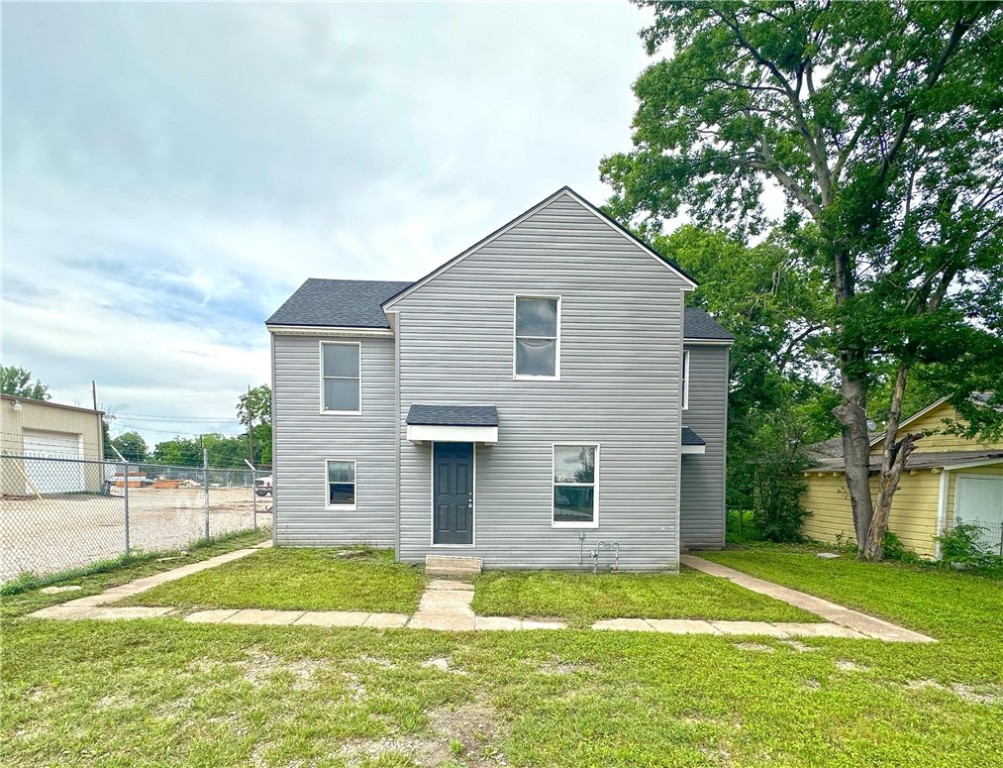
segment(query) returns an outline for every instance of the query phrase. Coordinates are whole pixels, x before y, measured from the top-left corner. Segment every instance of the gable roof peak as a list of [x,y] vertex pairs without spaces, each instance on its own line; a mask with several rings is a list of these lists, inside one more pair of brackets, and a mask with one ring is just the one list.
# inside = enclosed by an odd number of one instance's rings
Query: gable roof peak
[[667,269],[679,276],[685,284],[684,290],[694,290],[698,284],[675,263],[660,255],[635,235],[576,192],[569,185],[564,185],[556,191],[520,214],[496,230],[410,285],[387,299],[381,305],[385,311],[402,298],[440,275],[552,203],[561,196],[567,195],[586,210],[643,251]]

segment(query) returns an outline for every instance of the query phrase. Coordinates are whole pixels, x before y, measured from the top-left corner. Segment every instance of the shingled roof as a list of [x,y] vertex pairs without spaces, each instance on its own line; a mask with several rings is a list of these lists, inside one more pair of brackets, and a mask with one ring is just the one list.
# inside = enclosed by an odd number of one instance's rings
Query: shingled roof
[[706,441],[699,436],[696,432],[687,426],[683,426],[681,434],[681,444],[685,446],[706,446]]
[[686,308],[684,312],[684,339],[727,341],[734,341],[734,336],[703,310],[695,308]]
[[410,282],[390,281],[342,280],[310,278],[266,321],[266,325],[275,325],[374,328],[388,329],[389,325],[381,307],[383,301],[410,286]]
[[[347,280],[309,278],[265,323],[270,326],[306,326],[377,329],[388,329],[389,325],[381,306],[383,302],[411,286],[411,282],[391,281]],[[734,337],[704,311],[696,308],[686,308],[684,315],[684,335],[687,340],[732,341]]]
[[496,405],[441,405],[411,404],[406,421],[407,425],[460,426],[499,426],[499,420]]

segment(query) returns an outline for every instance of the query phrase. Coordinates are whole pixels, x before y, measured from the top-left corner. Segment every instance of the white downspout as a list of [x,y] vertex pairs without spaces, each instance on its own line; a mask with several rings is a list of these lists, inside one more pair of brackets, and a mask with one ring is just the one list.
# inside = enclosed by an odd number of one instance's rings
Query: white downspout
[[941,557],[941,545],[939,538],[945,532],[949,481],[949,470],[943,467],[940,474],[936,535],[935,544],[935,559],[939,561]]

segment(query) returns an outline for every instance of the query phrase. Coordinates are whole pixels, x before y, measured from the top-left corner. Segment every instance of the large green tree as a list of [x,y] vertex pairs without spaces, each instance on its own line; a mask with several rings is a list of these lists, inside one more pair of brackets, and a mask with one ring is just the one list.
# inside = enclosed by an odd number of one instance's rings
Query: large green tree
[[[639,107],[634,122],[634,151],[605,158],[600,173],[616,190],[609,207],[621,219],[653,229],[682,212],[747,234],[768,225],[764,203],[771,190],[783,205],[782,230],[799,251],[825,271],[832,308],[826,323],[830,349],[836,362],[841,403],[833,410],[842,427],[846,474],[858,544],[864,557],[879,560],[892,499],[905,463],[920,434],[896,439],[909,375],[917,370],[951,397],[977,430],[998,429],[1003,336],[1003,88],[1003,6],[993,3],[638,2],[654,12],[654,23],[642,33],[650,55],[668,49],[669,55],[646,70],[634,85]],[[886,423],[876,504],[869,490],[868,408]],[[887,401],[870,402],[871,387],[882,374],[891,382]],[[969,398],[973,391],[992,392],[988,400]]]
[[0,366],[0,392],[6,395],[28,399],[43,400],[49,400],[48,387],[38,380],[32,381],[32,374],[29,370],[14,366]]
[[130,431],[122,434],[115,438],[112,442],[114,446],[124,458],[128,461],[140,463],[145,461],[147,457],[147,446],[145,441],[140,434],[134,431]]
[[267,453],[266,463],[270,463],[271,451],[271,415],[272,393],[270,388],[266,383],[250,389],[238,398],[237,413],[238,421],[247,428],[248,440],[248,457],[253,463]]
[[760,529],[772,539],[796,539],[805,513],[800,504],[801,474],[807,463],[807,444],[833,437],[839,426],[828,410],[835,404],[833,387],[819,375],[830,361],[824,341],[825,321],[829,305],[822,272],[781,241],[772,239],[751,247],[724,232],[686,225],[665,236],[651,238],[659,252],[667,253],[700,284],[690,298],[690,304],[707,310],[736,336],[730,352],[728,420],[728,507],[741,510],[754,509]]

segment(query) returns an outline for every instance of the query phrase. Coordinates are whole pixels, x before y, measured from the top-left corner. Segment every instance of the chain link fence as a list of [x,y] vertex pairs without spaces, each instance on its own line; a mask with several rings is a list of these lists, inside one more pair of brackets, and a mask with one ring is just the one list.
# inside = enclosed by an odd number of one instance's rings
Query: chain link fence
[[0,459],[0,583],[27,573],[43,576],[127,554],[184,549],[193,542],[238,531],[271,527],[271,495],[262,488],[256,494],[255,481],[268,472],[203,466],[185,467],[1,454]]
[[1003,558],[1003,522],[998,522],[980,519],[956,519],[954,526],[948,527],[948,532],[959,526],[964,525],[968,530],[975,545],[984,552],[997,555]]

